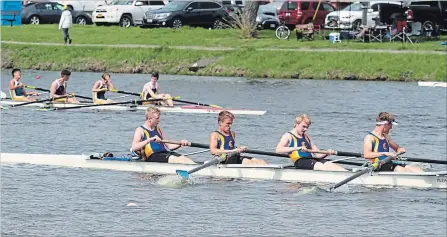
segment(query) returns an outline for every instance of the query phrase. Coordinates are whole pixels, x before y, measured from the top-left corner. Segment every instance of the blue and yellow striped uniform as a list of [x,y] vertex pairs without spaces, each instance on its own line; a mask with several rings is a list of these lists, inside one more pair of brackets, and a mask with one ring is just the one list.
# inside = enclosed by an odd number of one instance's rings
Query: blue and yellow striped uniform
[[[167,151],[165,146],[164,143],[159,143],[152,141],[151,142],[147,144],[144,148],[144,158],[148,159],[152,154]],[[152,131],[151,131],[143,126],[139,126],[143,129],[144,134],[143,137],[143,141],[151,138],[155,136],[159,136],[162,140],[162,133],[159,127],[157,127]]]
[[[20,87],[13,90],[9,90],[10,94],[12,100],[17,101],[24,101],[25,97],[23,88]],[[18,81],[14,80],[14,86],[16,86],[20,83]]]
[[[374,134],[370,132],[368,133],[373,136],[374,136],[374,140],[372,144],[372,151],[375,152],[389,152],[389,142],[387,138],[381,139]],[[382,155],[380,156],[372,159],[372,162],[374,162],[374,163],[380,160],[382,160],[386,158],[386,155]]]
[[227,136],[218,131],[214,131],[217,133],[218,133],[218,141],[217,145],[220,150],[231,150],[235,149],[235,133],[233,132],[231,132],[231,134]]
[[[307,147],[305,148],[310,149],[312,148],[310,140],[305,134],[303,138],[299,138],[290,132],[292,138],[289,144],[289,147]],[[298,159],[305,158],[313,158],[311,153],[307,152],[299,151],[294,151],[289,154],[289,156],[294,164]]]

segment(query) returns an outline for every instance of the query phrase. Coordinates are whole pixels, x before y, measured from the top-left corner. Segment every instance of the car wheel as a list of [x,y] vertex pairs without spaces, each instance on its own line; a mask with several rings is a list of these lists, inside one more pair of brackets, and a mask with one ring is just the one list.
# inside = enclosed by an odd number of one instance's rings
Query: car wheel
[[423,31],[428,32],[434,32],[436,30],[436,26],[435,23],[429,20],[425,21],[422,25],[422,27],[421,27]]
[[223,29],[225,28],[225,24],[220,18],[216,18],[213,24],[213,29]]
[[352,25],[352,29],[355,30],[359,30],[360,29],[361,21],[362,20],[355,20]]
[[127,28],[131,26],[132,26],[132,17],[127,15],[125,15],[121,17],[120,22],[121,23],[119,23],[121,27],[123,27]]
[[86,25],[87,23],[87,19],[85,17],[81,16],[77,18],[76,19],[76,24],[81,25]]
[[178,18],[175,18],[172,22],[172,27],[176,29],[180,29],[183,25],[182,19]]
[[40,18],[38,16],[34,15],[35,16],[31,16],[29,19],[29,23],[31,24],[38,25],[40,24]]

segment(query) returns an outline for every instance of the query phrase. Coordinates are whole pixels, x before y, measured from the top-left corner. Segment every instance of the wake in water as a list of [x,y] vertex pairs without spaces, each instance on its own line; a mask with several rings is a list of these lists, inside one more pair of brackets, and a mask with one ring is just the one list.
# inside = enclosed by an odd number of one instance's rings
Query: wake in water
[[184,188],[190,186],[191,186],[194,184],[192,179],[184,179],[176,175],[166,175],[168,176],[160,177],[156,183],[161,186],[165,187],[178,189],[180,188]]

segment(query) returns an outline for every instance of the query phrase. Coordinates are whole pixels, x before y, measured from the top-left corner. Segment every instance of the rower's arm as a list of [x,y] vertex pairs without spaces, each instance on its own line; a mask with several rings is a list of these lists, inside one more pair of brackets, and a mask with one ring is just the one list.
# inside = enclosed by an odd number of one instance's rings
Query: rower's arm
[[152,138],[147,140],[142,140],[143,134],[143,132],[141,128],[139,126],[135,131],[133,140],[132,145],[132,151],[139,151],[143,149],[151,140],[153,140]]
[[[164,143],[165,147],[170,150],[172,151],[180,148],[181,147],[183,146],[179,144]],[[169,140],[162,131],[163,140]],[[161,132],[161,129],[160,130]]]
[[57,83],[55,81],[51,84],[50,91],[50,98],[57,98],[61,97],[61,95],[57,95],[55,94],[56,90]]
[[[147,93],[145,95],[149,94],[153,99],[154,97],[155,99],[156,95],[152,90],[151,88],[146,88],[148,89],[144,92]],[[146,96],[145,98],[147,98]]]
[[9,88],[10,90],[14,90],[21,87],[22,85],[19,81],[18,85],[15,85],[15,84],[12,79],[9,83]]
[[[319,159],[323,159],[329,156],[329,154],[321,154],[315,153],[314,152],[313,157]],[[319,150],[317,146],[314,144],[312,144],[312,150],[317,150],[317,151]]]
[[108,84],[109,90],[116,90],[115,86],[114,85],[110,80],[109,78]]
[[387,135],[385,135],[387,138],[389,142],[390,147],[395,151],[398,153],[403,152],[405,152],[405,149],[404,148],[399,146],[392,138]]
[[104,89],[99,89],[100,84],[98,80],[94,85],[92,89],[92,92],[99,92],[103,90]]
[[278,153],[283,153],[288,154],[298,149],[295,147],[289,147],[289,145],[291,137],[289,133],[287,133],[283,135],[280,140],[276,147],[275,152]]
[[371,159],[376,158],[380,156],[389,154],[389,152],[373,152],[373,148],[372,147],[374,138],[370,135],[366,135],[364,139],[363,156],[366,159]]

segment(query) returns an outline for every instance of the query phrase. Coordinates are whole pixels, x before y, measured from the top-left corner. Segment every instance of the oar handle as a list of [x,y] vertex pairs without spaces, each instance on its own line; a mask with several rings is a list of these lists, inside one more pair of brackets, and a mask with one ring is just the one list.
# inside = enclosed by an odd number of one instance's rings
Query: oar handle
[[138,96],[142,95],[139,93],[129,92],[118,90],[108,90],[111,92],[125,94]]

